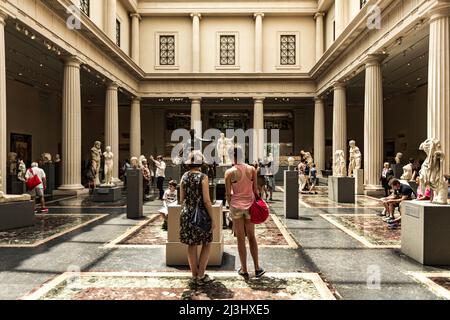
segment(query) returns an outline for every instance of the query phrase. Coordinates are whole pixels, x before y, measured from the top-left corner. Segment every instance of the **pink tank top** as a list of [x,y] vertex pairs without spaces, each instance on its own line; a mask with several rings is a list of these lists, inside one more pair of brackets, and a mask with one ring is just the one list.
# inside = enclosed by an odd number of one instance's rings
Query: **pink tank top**
[[235,183],[232,183],[231,206],[237,209],[245,210],[249,209],[252,205],[254,201],[253,185],[253,181],[247,177],[246,173],[248,166],[245,164],[239,164],[234,166],[241,172],[241,179]]

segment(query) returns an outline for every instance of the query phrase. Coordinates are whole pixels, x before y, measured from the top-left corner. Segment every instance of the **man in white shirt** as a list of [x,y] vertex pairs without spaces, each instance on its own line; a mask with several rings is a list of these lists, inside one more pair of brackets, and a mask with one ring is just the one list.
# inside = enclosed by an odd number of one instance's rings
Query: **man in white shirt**
[[34,162],[33,162],[30,169],[26,172],[25,178],[27,181],[30,179],[34,176],[38,176],[41,182],[41,183],[34,188],[34,189],[29,191],[33,198],[34,197],[39,197],[40,199],[41,204],[41,208],[40,212],[48,212],[48,209],[45,208],[44,187],[46,184],[46,175],[43,169],[42,169],[38,167],[38,163]]
[[156,171],[156,179],[157,187],[159,191],[159,200],[163,200],[164,191],[163,186],[165,178],[165,173],[166,165],[164,161],[163,160],[163,156],[159,155],[156,160],[155,160],[152,155],[150,159],[154,162],[154,163],[157,168]]

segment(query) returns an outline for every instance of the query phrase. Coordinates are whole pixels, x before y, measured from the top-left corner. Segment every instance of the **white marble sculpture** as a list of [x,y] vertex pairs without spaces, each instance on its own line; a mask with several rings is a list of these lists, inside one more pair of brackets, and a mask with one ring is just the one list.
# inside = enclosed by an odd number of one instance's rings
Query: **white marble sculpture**
[[58,154],[56,154],[55,157],[54,162],[56,163],[60,163],[61,161],[60,155]]
[[102,152],[101,149],[101,143],[100,141],[96,141],[95,140],[94,145],[91,149],[91,158],[92,166],[94,170],[95,174],[95,184],[98,185],[100,184],[99,174],[101,159]]
[[448,184],[444,176],[444,163],[445,155],[442,149],[441,142],[437,139],[428,139],[420,145],[419,150],[423,150],[427,156],[422,165],[419,175],[419,182],[420,190],[425,190],[428,186],[432,192],[431,202],[438,204],[447,204],[448,190]]
[[401,177],[400,178],[401,180],[405,180],[409,181],[413,180],[413,168],[411,162],[403,167],[403,173]]
[[334,176],[338,177],[342,177],[346,176],[346,165],[345,154],[343,150],[337,150],[335,153],[335,159],[334,172]]
[[130,160],[130,164],[132,169],[139,169],[140,167],[139,163],[139,159],[136,157],[132,157]]
[[23,160],[20,160],[19,163],[19,165],[17,177],[20,181],[25,182],[26,180],[25,175],[26,177],[26,166]]
[[224,134],[225,133],[221,133],[216,145],[217,155],[219,159],[219,165],[229,165],[233,164],[231,159],[230,154],[232,154],[232,150],[234,147],[233,140],[235,139],[231,138],[226,138]]
[[2,175],[0,170],[0,203],[18,202],[23,201],[30,201],[31,199],[31,195],[27,194],[19,195],[6,195],[2,190]]
[[300,150],[302,151],[300,152],[302,160],[306,160],[308,164],[308,166],[310,166],[311,167],[314,162],[313,158],[310,152],[305,152],[304,150]]
[[41,154],[41,159],[43,164],[50,163],[52,163],[52,155],[49,153],[45,153]]
[[396,155],[395,160],[396,164],[400,164],[401,162],[401,158],[402,160],[403,154],[400,152],[399,151]]
[[361,168],[361,161],[362,155],[360,151],[359,147],[356,146],[356,142],[352,139],[349,143],[350,150],[349,151],[349,162],[348,175],[349,177],[353,177],[356,171]]
[[8,155],[9,174],[10,175],[16,175],[17,173],[17,153],[13,152],[9,152]]
[[113,179],[113,169],[114,163],[113,159],[114,155],[111,151],[111,146],[106,146],[104,154],[103,152],[104,160],[104,169],[105,179],[104,184],[100,185],[103,186],[114,186]]

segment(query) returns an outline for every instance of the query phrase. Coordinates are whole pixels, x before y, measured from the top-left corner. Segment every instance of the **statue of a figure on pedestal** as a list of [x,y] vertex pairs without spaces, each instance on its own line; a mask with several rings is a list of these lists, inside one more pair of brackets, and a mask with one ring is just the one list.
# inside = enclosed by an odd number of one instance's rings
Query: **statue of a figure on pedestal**
[[310,166],[311,167],[314,162],[313,157],[312,157],[310,152],[305,152],[304,150],[300,150],[302,151],[300,152],[302,160],[306,160],[308,164],[308,166]]
[[104,168],[105,180],[103,185],[101,186],[114,186],[113,181],[113,166],[114,164],[113,159],[114,155],[111,151],[111,146],[106,146],[104,154],[103,152],[104,160]]
[[356,171],[361,168],[361,158],[362,156],[360,150],[356,145],[356,142],[352,139],[349,143],[350,148],[349,153],[349,162],[348,175],[349,177],[353,177],[355,172]]
[[102,152],[101,149],[101,143],[100,141],[96,141],[95,140],[94,145],[91,149],[91,158],[93,170],[95,173],[95,185],[99,185],[100,183],[99,174],[101,159]]
[[19,160],[19,165],[17,177],[20,181],[25,182],[26,182],[26,177],[25,179],[26,173],[26,166],[23,160]]
[[0,172],[0,203],[16,202],[25,201],[29,201],[31,200],[31,196],[30,194],[14,195],[7,195],[2,191],[2,178],[1,169]]
[[55,157],[54,162],[56,163],[60,163],[61,161],[60,155],[58,154],[56,154]]
[[431,202],[438,204],[447,204],[448,190],[448,184],[444,176],[444,163],[445,155],[442,149],[441,142],[437,139],[428,139],[420,145],[419,150],[422,150],[426,153],[427,157],[423,163],[419,175],[419,180],[420,190],[425,190],[428,186],[432,192],[431,198]]
[[9,173],[9,175],[16,175],[17,173],[17,153],[13,152],[9,152],[8,155]]
[[226,138],[224,133],[221,133],[220,137],[217,142],[216,148],[217,152],[217,155],[219,159],[219,165],[231,165],[232,161],[230,155],[231,154],[234,147],[234,138]]
[[396,155],[395,160],[396,164],[400,164],[401,162],[401,158],[402,160],[403,154],[400,152],[399,151]]
[[41,160],[42,164],[52,163],[52,155],[49,153],[44,153],[42,154],[41,155]]
[[335,161],[334,172],[334,176],[339,177],[347,176],[346,175],[346,165],[345,154],[343,150],[337,150],[335,153]]
[[136,157],[132,157],[130,160],[130,164],[132,169],[139,169],[140,167],[139,163],[139,159]]
[[403,167],[403,173],[401,177],[400,178],[401,180],[405,180],[409,181],[413,180],[413,168],[411,162]]

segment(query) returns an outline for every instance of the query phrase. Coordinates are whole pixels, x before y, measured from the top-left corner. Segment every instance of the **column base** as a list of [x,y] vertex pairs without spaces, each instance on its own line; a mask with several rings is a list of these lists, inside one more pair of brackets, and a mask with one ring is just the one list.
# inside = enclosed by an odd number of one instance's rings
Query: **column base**
[[84,188],[82,185],[63,185],[58,188],[58,189],[53,191],[53,195],[55,196],[76,195],[74,196],[84,195],[89,193],[89,189]]

